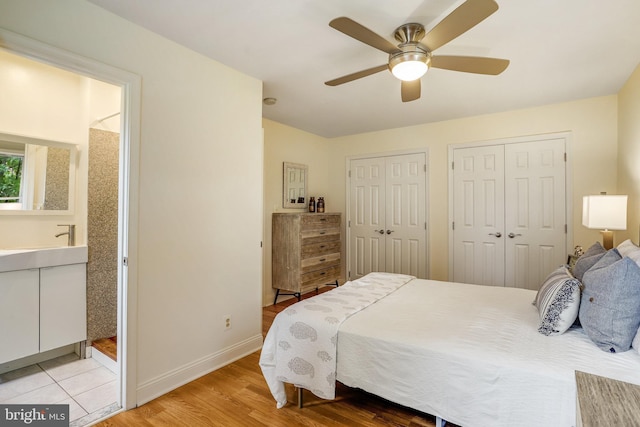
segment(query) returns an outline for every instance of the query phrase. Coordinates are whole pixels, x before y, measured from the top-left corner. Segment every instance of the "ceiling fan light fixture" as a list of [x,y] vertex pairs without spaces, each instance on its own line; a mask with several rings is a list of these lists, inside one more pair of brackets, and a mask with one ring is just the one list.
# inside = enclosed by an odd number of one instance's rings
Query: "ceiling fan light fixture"
[[403,52],[396,55],[392,56],[389,62],[389,67],[393,75],[397,78],[403,81],[413,81],[420,78],[428,71],[429,65],[429,57],[426,53],[419,51],[415,51],[411,52]]

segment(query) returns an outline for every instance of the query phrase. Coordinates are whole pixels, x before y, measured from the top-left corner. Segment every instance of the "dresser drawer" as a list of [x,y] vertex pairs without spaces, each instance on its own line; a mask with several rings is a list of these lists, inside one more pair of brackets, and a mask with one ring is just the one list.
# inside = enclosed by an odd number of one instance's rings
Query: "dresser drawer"
[[332,283],[339,279],[340,275],[340,265],[323,270],[319,270],[303,274],[301,278],[301,286],[303,287],[318,286]]
[[302,231],[318,229],[327,228],[340,228],[341,222],[340,215],[332,215],[314,214],[309,215],[305,215],[301,217],[300,222],[301,229]]
[[324,242],[306,245],[303,245],[301,251],[301,258],[304,259],[314,257],[320,255],[328,254],[336,252],[340,252],[341,246],[340,240],[333,240],[335,241]]
[[313,230],[301,231],[300,235],[301,239],[301,244],[306,245],[325,242],[336,241],[340,239],[340,228],[333,228],[331,229],[321,229]]
[[339,265],[340,263],[340,252],[326,255],[317,256],[315,257],[302,260],[301,265],[301,270],[303,274],[312,271],[326,268],[330,266]]

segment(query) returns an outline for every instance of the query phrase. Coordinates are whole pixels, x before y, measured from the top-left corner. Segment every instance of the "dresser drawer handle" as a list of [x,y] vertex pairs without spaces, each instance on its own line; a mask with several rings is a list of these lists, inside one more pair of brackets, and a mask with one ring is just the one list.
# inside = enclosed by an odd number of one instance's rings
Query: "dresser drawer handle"
[[324,231],[319,232],[320,235],[323,235],[327,232]]
[[327,246],[325,245],[321,245],[320,248],[321,249],[325,248]]
[[320,218],[320,221],[327,221],[327,219],[325,218]]
[[327,273],[325,272],[321,272],[320,275],[324,275]]
[[326,258],[323,258],[318,261],[322,262],[326,261]]

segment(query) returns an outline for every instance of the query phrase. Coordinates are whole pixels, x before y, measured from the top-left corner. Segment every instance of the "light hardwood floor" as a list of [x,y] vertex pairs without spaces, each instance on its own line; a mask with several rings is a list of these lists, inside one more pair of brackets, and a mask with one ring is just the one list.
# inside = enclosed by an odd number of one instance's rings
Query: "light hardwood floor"
[[112,360],[117,362],[117,338],[115,335],[114,337],[104,338],[96,340],[91,343],[92,347],[93,347]]
[[[185,385],[138,408],[118,414],[97,425],[102,427],[157,426],[270,426],[436,426],[434,417],[399,406],[359,390],[349,388],[338,383],[336,397],[333,401],[321,400],[305,390],[303,408],[298,410],[296,392],[293,386],[287,386],[288,405],[278,410],[258,366],[260,352],[256,352]],[[277,313],[296,301],[291,299],[263,309],[263,337],[270,326]],[[320,291],[334,289],[327,286]]]

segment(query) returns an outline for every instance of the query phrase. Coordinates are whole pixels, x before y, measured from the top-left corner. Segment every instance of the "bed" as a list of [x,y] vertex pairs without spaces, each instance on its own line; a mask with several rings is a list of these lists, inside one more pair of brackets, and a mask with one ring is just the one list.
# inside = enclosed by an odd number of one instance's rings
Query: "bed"
[[292,305],[278,315],[265,339],[260,361],[262,371],[279,407],[286,405],[285,382],[307,389],[322,398],[333,399],[331,383],[337,381],[351,387],[359,388],[389,400],[465,427],[508,426],[576,426],[576,370],[640,385],[640,354],[634,350],[612,354],[599,349],[581,327],[575,324],[558,335],[544,335],[538,331],[541,321],[539,310],[531,303],[536,299],[537,291],[436,281],[383,273],[373,273],[338,288]]

